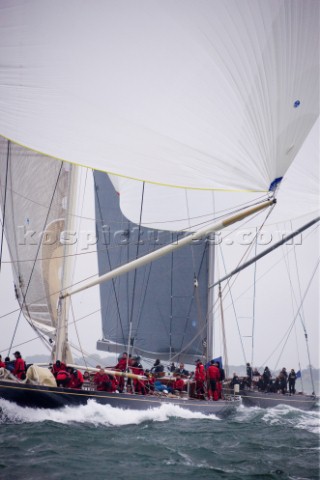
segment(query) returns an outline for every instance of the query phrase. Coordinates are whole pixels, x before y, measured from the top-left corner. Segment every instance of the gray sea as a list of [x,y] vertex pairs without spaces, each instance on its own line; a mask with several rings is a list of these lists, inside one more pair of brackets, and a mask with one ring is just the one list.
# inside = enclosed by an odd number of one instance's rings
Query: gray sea
[[281,406],[268,410],[240,407],[237,412],[224,419],[192,413],[177,407],[164,405],[156,409],[144,411],[130,411],[97,404],[93,401],[86,406],[68,407],[58,411],[21,408],[0,399],[0,479],[35,480],[54,479],[59,480],[88,479],[92,480],[117,479],[155,480],[174,479],[184,480],[217,479],[243,480],[248,479],[296,479],[319,479],[319,411],[304,412],[290,407]]

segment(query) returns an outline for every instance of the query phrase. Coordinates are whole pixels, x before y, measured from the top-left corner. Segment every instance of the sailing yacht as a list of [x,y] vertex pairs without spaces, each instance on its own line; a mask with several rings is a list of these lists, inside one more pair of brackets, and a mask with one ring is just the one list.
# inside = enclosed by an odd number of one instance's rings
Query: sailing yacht
[[[318,4],[312,0],[239,2],[176,0],[170,3],[142,0],[134,4],[128,1],[115,5],[111,2],[35,2],[24,4],[15,0],[1,5],[3,22],[0,28],[0,44],[3,61],[0,71],[1,199],[3,221],[12,261],[16,294],[22,314],[52,351],[52,359],[72,363],[68,332],[71,300],[83,291],[100,284],[104,336],[97,346],[108,352],[131,351],[149,358],[193,361],[197,356],[209,361],[213,356],[212,288],[213,247],[207,237],[265,209],[274,209],[282,180],[319,116],[319,46]],[[238,402],[231,397],[217,402],[177,398],[143,398],[125,393],[113,394],[78,392],[62,388],[0,380],[0,396],[25,404],[47,406],[87,402],[91,398],[104,403],[131,408],[143,408],[167,402],[207,413],[224,411]],[[73,233],[75,222],[75,191],[79,164],[95,170],[97,230],[100,234],[98,278],[73,280]],[[186,218],[179,212],[173,223],[168,215],[163,224],[164,233],[145,232],[142,218],[148,208],[154,208],[146,192],[153,183],[165,188],[180,188],[186,196],[200,195],[212,192],[225,207],[224,214],[200,225],[193,221],[188,201]],[[128,182],[135,181],[139,192],[132,195],[140,204],[140,211],[132,233],[130,217],[120,211],[109,178],[116,184],[122,206]],[[143,243],[143,235],[154,237]],[[112,243],[107,240],[110,225]]]

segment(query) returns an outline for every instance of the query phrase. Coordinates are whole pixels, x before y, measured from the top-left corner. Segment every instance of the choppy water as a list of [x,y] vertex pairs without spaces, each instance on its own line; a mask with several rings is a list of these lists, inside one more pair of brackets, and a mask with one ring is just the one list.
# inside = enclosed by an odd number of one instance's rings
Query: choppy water
[[59,411],[21,408],[0,399],[1,414],[0,419],[0,479],[37,480],[52,479],[61,480],[84,479],[96,480],[113,479],[161,480],[166,479],[196,480],[201,479],[280,479],[319,479],[319,411],[304,412],[288,407],[277,407],[269,410],[240,408],[235,414],[226,419],[195,414],[174,406],[166,406],[143,412],[117,409],[93,403],[80,407],[67,407]]

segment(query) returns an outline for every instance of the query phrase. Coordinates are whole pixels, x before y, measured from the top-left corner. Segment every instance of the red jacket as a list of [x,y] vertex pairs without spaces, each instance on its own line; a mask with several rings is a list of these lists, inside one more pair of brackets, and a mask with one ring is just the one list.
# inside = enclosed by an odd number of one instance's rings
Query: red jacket
[[115,369],[123,371],[125,371],[127,366],[127,358],[121,358],[118,363],[115,367]]
[[6,364],[4,362],[0,361],[0,368],[6,368]]
[[77,375],[71,374],[71,378],[70,382],[68,386],[70,388],[81,389],[82,386],[84,381],[82,373],[78,370],[77,371]]
[[204,381],[206,377],[204,365],[202,364],[198,364],[195,370],[195,375],[194,377],[196,381]]
[[139,375],[143,375],[144,373],[144,372],[143,368],[133,366],[129,368],[133,374]]
[[112,383],[112,392],[115,392],[117,390],[118,386],[119,385],[118,380],[116,376],[113,376]]
[[[110,391],[112,388],[111,382],[109,377],[107,374],[98,372],[94,375],[94,382],[97,386],[97,390],[100,391]],[[107,385],[110,384],[109,386]]]
[[219,369],[215,366],[214,365],[210,365],[207,370],[207,378],[209,379],[213,379],[217,381],[220,380],[220,373]]
[[24,376],[25,372],[25,363],[23,359],[22,358],[18,358],[15,360],[13,373],[17,378],[21,379]]
[[61,369],[57,372],[56,377],[57,382],[61,381],[70,380],[71,380],[71,377],[70,373],[65,370],[61,370]]
[[180,391],[184,390],[184,386],[185,386],[183,379],[177,379],[173,384],[173,389],[176,390]]
[[54,376],[57,377],[58,372],[62,370],[62,371],[66,371],[67,367],[66,366],[62,361],[59,368],[56,364],[53,365],[52,370]]

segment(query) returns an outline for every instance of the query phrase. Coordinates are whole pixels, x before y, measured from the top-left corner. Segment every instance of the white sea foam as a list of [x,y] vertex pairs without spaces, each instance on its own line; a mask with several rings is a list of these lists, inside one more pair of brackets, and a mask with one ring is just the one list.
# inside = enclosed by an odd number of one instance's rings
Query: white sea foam
[[304,411],[288,406],[278,406],[267,410],[267,412],[263,415],[262,420],[271,425],[290,425],[294,428],[306,430],[313,433],[318,434],[320,433],[320,412],[315,410],[316,411]]
[[247,407],[242,404],[237,408],[237,414],[235,419],[240,422],[242,422],[246,423],[246,422],[250,423],[250,421],[262,412],[264,412],[264,410],[259,407],[255,406],[256,407]]
[[260,419],[265,423],[269,425],[290,426],[293,428],[302,429],[318,434],[320,433],[320,410],[304,411],[290,406],[280,405],[272,408],[266,409],[258,407],[246,407],[242,405],[236,410],[238,411],[234,420],[241,423],[249,423],[256,419]]
[[215,415],[207,416],[203,414],[189,411],[180,407],[166,404],[156,408],[145,410],[127,410],[99,404],[94,401],[89,401],[87,405],[74,407],[67,407],[57,410],[26,408],[20,407],[10,402],[4,400],[0,400],[0,407],[2,411],[0,418],[2,422],[27,423],[31,423],[49,421],[65,424],[70,423],[89,423],[94,425],[115,426],[120,426],[134,424],[151,421],[162,422],[166,421],[173,417],[188,419],[194,419],[219,420]]

